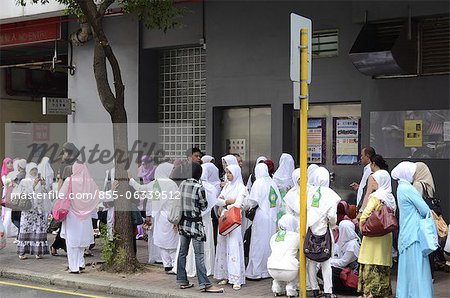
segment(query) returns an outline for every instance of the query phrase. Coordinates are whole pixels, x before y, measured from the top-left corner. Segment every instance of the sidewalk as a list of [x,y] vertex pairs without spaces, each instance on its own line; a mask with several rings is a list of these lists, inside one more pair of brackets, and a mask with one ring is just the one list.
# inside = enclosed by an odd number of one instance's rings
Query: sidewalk
[[[71,288],[95,291],[105,296],[111,294],[120,296],[172,298],[179,297],[219,297],[273,297],[271,290],[271,279],[260,281],[247,281],[240,291],[234,291],[229,284],[225,289],[225,294],[211,294],[201,293],[195,288],[183,290],[178,289],[175,284],[175,276],[165,274],[162,267],[155,265],[146,265],[148,272],[130,275],[102,272],[97,270],[95,263],[100,261],[100,251],[97,245],[93,250],[94,256],[86,258],[86,271],[80,275],[69,274],[67,270],[67,260],[64,251],[60,251],[61,256],[46,255],[43,259],[37,260],[31,256],[26,260],[19,260],[16,253],[16,247],[10,237],[7,247],[0,251],[0,277],[4,278],[34,282],[44,285],[54,285]],[[450,274],[443,272],[436,272],[435,289],[435,297],[450,297],[448,290],[450,283]],[[147,257],[147,245],[146,241],[138,240],[138,258],[142,263],[146,263]],[[52,243],[54,236],[49,234],[49,243]],[[197,285],[196,277],[189,280]],[[395,283],[392,288],[395,289]]]

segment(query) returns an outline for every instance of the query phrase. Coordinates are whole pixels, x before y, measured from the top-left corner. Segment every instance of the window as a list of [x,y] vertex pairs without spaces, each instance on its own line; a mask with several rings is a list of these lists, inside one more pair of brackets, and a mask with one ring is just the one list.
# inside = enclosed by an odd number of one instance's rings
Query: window
[[450,72],[450,34],[449,25],[450,19],[448,16],[443,18],[427,19],[423,20],[420,24],[420,73],[425,75],[432,74],[441,74]]
[[188,148],[197,147],[204,152],[206,149],[206,135],[205,131],[206,123],[206,51],[201,47],[193,47],[165,50],[161,51],[160,56],[160,61],[159,98],[160,102],[159,109],[159,118],[161,125],[160,135],[163,148],[167,157],[172,158],[181,158],[185,157],[185,152]]
[[329,30],[322,30],[314,32],[312,38],[312,58],[325,57],[338,57],[338,29],[331,29]]

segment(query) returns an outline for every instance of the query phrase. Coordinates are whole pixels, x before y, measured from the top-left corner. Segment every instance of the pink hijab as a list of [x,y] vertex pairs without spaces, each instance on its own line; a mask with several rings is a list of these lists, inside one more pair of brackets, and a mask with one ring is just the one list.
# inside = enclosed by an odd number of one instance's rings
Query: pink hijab
[[72,167],[72,174],[71,178],[65,180],[67,181],[72,180],[72,188],[73,198],[71,202],[72,211],[77,217],[81,219],[85,219],[90,218],[92,211],[97,208],[99,202],[98,187],[90,175],[86,165],[79,163],[75,162]]
[[7,168],[7,164],[8,162],[12,162],[13,160],[10,158],[8,157],[3,160],[3,162],[1,172],[1,177],[6,176],[11,172],[13,171],[13,169],[9,169]]

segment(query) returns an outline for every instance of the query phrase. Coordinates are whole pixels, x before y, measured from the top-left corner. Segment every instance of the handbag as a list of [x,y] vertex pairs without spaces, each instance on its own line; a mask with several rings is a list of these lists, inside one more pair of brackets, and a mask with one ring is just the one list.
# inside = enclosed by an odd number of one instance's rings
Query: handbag
[[358,288],[358,276],[351,268],[347,267],[343,269],[342,269],[340,273],[340,278],[342,282],[345,286],[349,288],[356,289]]
[[398,221],[393,211],[389,207],[384,204],[382,204],[381,208],[372,212],[368,219],[364,223],[362,227],[362,231],[363,236],[376,237],[383,236],[387,234],[398,230]]
[[432,216],[430,211],[425,218],[420,220],[419,225],[419,238],[420,248],[424,256],[427,256],[439,248],[437,231],[435,223]]
[[436,227],[438,235],[439,238],[443,239],[447,237],[448,233],[448,228],[447,224],[443,218],[442,215],[437,215],[435,211],[433,210],[431,210]]
[[234,230],[241,225],[242,221],[241,214],[241,209],[238,208],[234,206],[227,211],[219,218],[219,231],[220,235],[225,236],[232,232]]
[[71,201],[70,200],[70,195],[72,192],[72,177],[70,177],[69,180],[69,184],[67,193],[66,193],[64,198],[56,200],[56,201],[52,209],[52,214],[54,219],[61,222],[65,220],[69,212],[70,208]]
[[256,213],[256,211],[258,207],[258,206],[254,207],[249,209],[250,210],[245,211],[245,217],[250,220],[253,221]]
[[31,209],[32,207],[32,198],[27,195],[23,193],[17,193],[11,194],[10,192],[10,208],[14,211],[26,211]]
[[332,249],[331,248],[332,243],[330,231],[328,227],[326,233],[323,235],[318,236],[313,234],[310,227],[309,227],[307,231],[303,248],[306,258],[320,263],[325,261],[331,258]]
[[170,211],[168,216],[168,220],[171,224],[175,225],[179,225],[183,217],[182,203],[181,198],[173,198],[170,203]]
[[423,182],[421,182],[422,188],[423,198],[425,202],[426,202],[430,209],[434,211],[437,215],[442,215],[442,210],[440,204],[440,199],[436,198],[432,198],[429,194],[428,191]]
[[144,221],[142,217],[141,213],[137,207],[137,206],[132,203],[131,206],[132,211],[131,209],[132,225],[135,226],[143,225]]

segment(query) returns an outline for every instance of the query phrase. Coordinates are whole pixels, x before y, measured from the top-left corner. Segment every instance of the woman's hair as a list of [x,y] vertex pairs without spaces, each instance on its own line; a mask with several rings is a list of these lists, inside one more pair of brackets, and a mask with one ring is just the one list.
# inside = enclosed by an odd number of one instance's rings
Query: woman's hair
[[381,155],[375,154],[375,155],[370,157],[370,161],[379,167],[380,169],[388,171],[389,169],[389,167],[387,163]]

